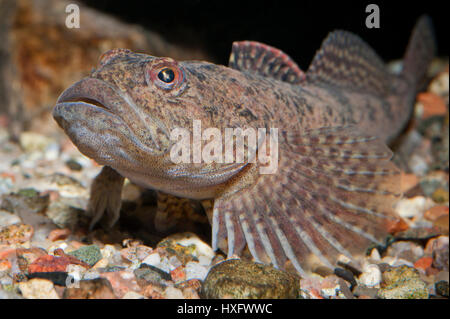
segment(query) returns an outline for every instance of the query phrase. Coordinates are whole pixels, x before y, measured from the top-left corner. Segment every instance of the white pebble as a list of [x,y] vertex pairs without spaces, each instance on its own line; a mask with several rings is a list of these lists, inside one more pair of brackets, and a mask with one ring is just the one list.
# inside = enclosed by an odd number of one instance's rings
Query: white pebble
[[430,208],[435,205],[433,201],[422,196],[417,196],[413,198],[402,199],[397,202],[395,209],[398,214],[402,217],[405,218],[420,217],[424,212]]
[[149,255],[148,255],[142,262],[149,265],[157,267],[161,262],[161,258],[159,254],[158,253],[154,253]]
[[144,299],[146,298],[142,295],[134,291],[129,291],[121,298],[124,299]]
[[389,256],[385,256],[382,260],[381,259],[382,263],[386,263],[393,267],[397,267],[405,265],[409,267],[414,267],[413,263],[402,258],[395,257]]
[[197,262],[195,262],[191,261],[186,264],[185,270],[186,276],[186,280],[194,279],[198,279],[202,281],[205,279],[207,274],[208,270],[206,267],[201,265]]
[[377,248],[373,248],[370,255],[370,259],[373,261],[379,261],[381,258],[380,254]]
[[199,263],[200,265],[205,266],[209,266],[211,264],[212,258],[211,258],[208,256],[202,255],[198,257]]
[[370,264],[365,267],[363,272],[359,278],[360,282],[364,285],[368,287],[378,288],[380,283],[381,283],[382,278],[382,274],[377,264]]
[[[21,220],[17,215],[13,214],[10,213],[4,210],[0,210],[0,227],[8,226],[11,225],[16,224],[21,222]],[[0,189],[0,193],[1,195],[1,191]]]
[[100,272],[95,269],[89,269],[84,273],[83,280],[91,280],[95,279],[100,278]]
[[194,234],[190,233],[185,233],[180,235],[185,237],[183,238],[174,238],[177,243],[183,246],[187,246],[194,245],[195,247],[193,254],[196,258],[202,255],[212,258],[213,258],[215,254],[211,247]]
[[182,291],[179,289],[172,287],[171,288],[170,286],[165,289],[164,293],[163,293],[165,298],[170,299],[184,299],[184,297]]
[[18,286],[24,298],[31,299],[60,299],[56,291],[52,282],[48,280],[44,279],[35,278],[24,282],[20,282]]

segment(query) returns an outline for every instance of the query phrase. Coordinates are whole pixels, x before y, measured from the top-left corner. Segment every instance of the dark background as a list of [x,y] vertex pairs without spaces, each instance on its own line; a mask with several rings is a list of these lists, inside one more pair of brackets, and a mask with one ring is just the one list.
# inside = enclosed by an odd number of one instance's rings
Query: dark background
[[[336,29],[344,29],[358,34],[374,48],[385,61],[402,57],[412,29],[418,17],[425,13],[431,16],[434,22],[440,55],[448,56],[447,26],[448,12],[444,1],[425,0],[419,1],[366,1],[362,0],[356,1],[301,0],[293,1],[227,1],[207,0],[171,1],[164,0],[154,1],[110,0],[83,0],[85,4],[118,17],[122,20],[132,23],[139,24],[157,32],[170,41],[203,48],[213,56],[218,63],[227,64],[232,42],[238,40],[256,40],[281,49],[292,57],[302,69],[306,69],[314,54],[329,31]],[[380,29],[369,29],[365,27],[365,20],[368,14],[364,10],[369,3],[376,3],[380,8]]]

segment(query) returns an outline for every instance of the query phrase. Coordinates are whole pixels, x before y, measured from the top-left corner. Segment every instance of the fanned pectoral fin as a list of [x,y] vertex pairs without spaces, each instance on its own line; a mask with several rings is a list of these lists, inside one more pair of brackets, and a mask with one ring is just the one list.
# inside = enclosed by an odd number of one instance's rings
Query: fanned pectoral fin
[[270,262],[276,267],[283,268],[288,259],[299,273],[303,274],[319,261],[332,269],[339,255],[350,257],[363,253],[371,242],[381,243],[387,234],[387,223],[396,219],[393,209],[393,205],[400,195],[400,175],[394,164],[390,162],[392,152],[378,139],[358,133],[355,126],[324,128],[296,133],[284,133],[280,138],[279,160],[278,171],[274,174],[260,175],[252,186],[229,195],[225,194],[215,201],[213,217],[213,246],[215,250],[222,239],[228,238],[228,255],[239,254],[246,244],[256,261]]

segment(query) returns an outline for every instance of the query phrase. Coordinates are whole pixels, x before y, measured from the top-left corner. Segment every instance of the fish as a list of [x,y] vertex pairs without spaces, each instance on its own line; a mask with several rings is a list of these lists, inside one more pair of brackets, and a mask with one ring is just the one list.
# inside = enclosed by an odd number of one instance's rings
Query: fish
[[[110,219],[110,227],[116,223],[120,215],[120,195],[125,177],[137,184],[172,196],[201,201],[213,201],[206,211],[212,225],[212,249],[225,251],[228,258],[242,255],[247,248],[255,262],[270,264],[279,269],[292,269],[302,276],[307,276],[315,267],[322,266],[334,269],[339,259],[345,257],[351,260],[364,253],[371,244],[383,245],[391,224],[399,221],[394,209],[395,202],[402,196],[400,171],[392,162],[393,153],[387,145],[400,134],[410,120],[416,95],[436,50],[431,18],[422,15],[413,29],[403,60],[403,67],[400,73],[390,72],[383,61],[370,46],[357,35],[343,30],[333,31],[326,37],[305,73],[287,54],[266,44],[253,41],[233,42],[228,66],[201,61],[177,61],[169,57],[157,57],[124,49],[113,49],[101,55],[97,68],[87,77],[67,88],[59,97],[53,111],[53,118],[82,153],[104,167],[92,183],[88,209],[93,214],[91,228],[104,216]],[[269,154],[277,154],[275,172],[266,175],[260,171],[264,165],[258,155],[244,157],[244,161],[174,162],[171,153],[177,143],[170,134],[177,128],[192,133],[194,121],[199,121],[202,128],[217,128],[221,133],[227,128],[266,129],[256,147],[259,151],[264,145]],[[269,131],[276,127],[276,147],[270,146]],[[249,151],[253,146],[246,139],[243,146]]]

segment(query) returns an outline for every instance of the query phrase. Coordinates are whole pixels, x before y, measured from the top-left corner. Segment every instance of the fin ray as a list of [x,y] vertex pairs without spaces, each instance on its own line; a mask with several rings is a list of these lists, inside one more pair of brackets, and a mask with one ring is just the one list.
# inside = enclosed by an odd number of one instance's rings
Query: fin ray
[[357,35],[346,31],[338,30],[329,34],[314,57],[312,62],[306,74],[307,81],[317,83],[325,83],[342,88],[351,89],[355,89],[380,96],[385,96],[389,90],[390,76],[384,63],[371,47]]
[[[244,191],[235,191],[228,196],[224,195],[215,201],[215,207],[219,214],[234,214],[239,220],[245,240],[256,261],[271,263],[278,268],[285,268],[287,259],[301,275],[319,263],[332,268],[340,254],[350,257],[360,253],[372,242],[381,243],[387,233],[386,224],[396,218],[392,204],[399,197],[398,190],[399,176],[398,171],[391,161],[392,153],[381,140],[359,133],[355,126],[324,128],[283,134],[280,143],[278,172],[274,174],[259,175],[255,184]],[[226,232],[226,227],[221,227],[222,232]],[[234,231],[229,225],[228,232]],[[230,239],[234,241],[233,234]]]
[[293,84],[298,84],[305,80],[305,74],[289,56],[280,50],[259,42],[251,41],[243,41],[239,42],[234,42],[232,46],[232,52],[229,61],[229,67],[237,70],[244,71],[253,72],[257,74]]

